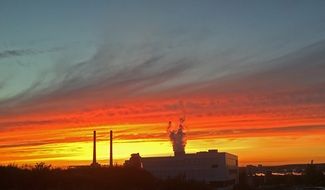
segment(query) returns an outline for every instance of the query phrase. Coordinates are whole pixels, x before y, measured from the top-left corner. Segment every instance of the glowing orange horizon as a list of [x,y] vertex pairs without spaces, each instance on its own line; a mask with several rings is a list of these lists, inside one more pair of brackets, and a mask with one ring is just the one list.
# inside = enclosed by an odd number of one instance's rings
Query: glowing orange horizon
[[[179,109],[170,109],[166,106],[161,108],[160,104],[167,105],[170,101],[156,103],[152,101],[146,102],[130,103],[126,106],[107,109],[101,108],[95,108],[86,112],[57,113],[50,110],[40,113],[31,113],[5,117],[2,123],[7,123],[7,127],[0,130],[0,144],[1,164],[15,163],[19,164],[32,163],[43,161],[59,166],[64,166],[80,164],[87,164],[91,163],[92,145],[92,130],[98,130],[98,161],[107,164],[108,154],[108,140],[109,130],[114,130],[114,157],[120,165],[131,153],[138,152],[143,156],[162,155],[173,155],[172,148],[166,133],[167,124],[169,120],[177,122],[180,114]],[[190,107],[186,112],[186,129],[187,141],[186,152],[191,152],[205,151],[209,149],[216,149],[238,155],[240,165],[253,164],[262,164],[271,165],[293,163],[306,163],[312,159],[318,162],[325,162],[325,151],[323,146],[325,142],[325,119],[318,117],[302,117],[293,112],[287,112],[283,117],[276,112],[258,113],[258,107],[253,111],[237,109],[235,114],[227,113],[219,114],[218,110],[214,113],[196,112]],[[209,102],[205,100],[196,100],[188,103],[204,106],[208,106]],[[286,107],[268,107],[268,109],[278,111],[282,109],[291,110]],[[319,110],[317,106],[308,112]]]

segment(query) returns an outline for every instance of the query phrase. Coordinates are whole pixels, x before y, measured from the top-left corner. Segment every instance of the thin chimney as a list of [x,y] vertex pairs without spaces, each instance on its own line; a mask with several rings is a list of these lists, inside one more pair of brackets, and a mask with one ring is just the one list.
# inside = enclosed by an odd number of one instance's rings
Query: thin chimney
[[110,132],[110,155],[109,166],[112,167],[113,167],[113,133],[111,129]]
[[93,161],[92,165],[96,165],[97,164],[96,157],[96,131],[93,131]]

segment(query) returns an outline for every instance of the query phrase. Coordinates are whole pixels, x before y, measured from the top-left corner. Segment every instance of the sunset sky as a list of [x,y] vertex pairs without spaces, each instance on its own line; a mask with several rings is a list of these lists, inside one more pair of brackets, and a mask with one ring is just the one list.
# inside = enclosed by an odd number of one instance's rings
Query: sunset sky
[[64,166],[92,163],[92,131],[96,129],[98,137],[97,158],[101,164],[108,164],[109,129],[114,131],[114,162],[121,164],[132,153],[138,153],[142,156],[173,155],[172,146],[168,138],[167,130],[168,120],[177,125],[180,117],[185,116],[186,134],[187,139],[186,152],[191,153],[213,149],[238,155],[240,165],[255,164],[272,165],[292,163],[325,162],[325,0],[238,1],[192,0],[176,1],[88,0],[30,0],[26,1],[0,0],[0,164],[31,164],[42,161],[57,166]]

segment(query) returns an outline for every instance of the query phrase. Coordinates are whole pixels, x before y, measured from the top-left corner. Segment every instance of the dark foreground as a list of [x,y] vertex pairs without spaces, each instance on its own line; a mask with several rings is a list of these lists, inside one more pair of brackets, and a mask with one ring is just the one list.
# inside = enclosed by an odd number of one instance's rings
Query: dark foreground
[[[267,167],[263,166],[254,167],[250,166],[246,167],[239,168],[239,184],[238,189],[243,190],[325,190],[325,164],[302,164],[296,165],[292,165],[274,166]],[[294,175],[293,171],[299,171],[300,175]],[[256,175],[256,173],[262,174],[264,175]]]
[[[0,190],[18,190],[22,189],[43,190],[57,190],[61,189],[78,190],[91,190],[95,189],[102,190],[102,189],[109,190],[209,190],[216,189],[202,182],[192,181],[188,181],[181,177],[172,179],[162,180],[156,178],[149,173],[142,169],[123,167],[114,167],[110,168],[104,167],[85,167],[62,169],[56,169],[42,163],[32,167],[0,166]],[[247,168],[240,168],[239,173],[239,183],[234,190],[320,190],[320,188],[309,188],[312,187],[325,187],[325,181],[324,168],[320,170],[314,165],[308,165],[302,176],[287,175],[283,176],[266,175],[264,176],[254,176],[249,172],[247,172]]]
[[141,169],[120,167],[106,168],[103,167],[99,168],[92,168],[88,167],[80,168],[58,169],[51,169],[50,167],[43,164],[39,164],[32,168],[19,168],[15,166],[0,166],[0,189],[3,190],[31,189],[36,190],[55,190],[59,189],[80,190],[104,189],[107,190],[183,190],[206,190],[211,189],[206,184],[199,182],[185,180],[180,178],[176,179],[163,180],[159,180],[155,178],[149,173]]

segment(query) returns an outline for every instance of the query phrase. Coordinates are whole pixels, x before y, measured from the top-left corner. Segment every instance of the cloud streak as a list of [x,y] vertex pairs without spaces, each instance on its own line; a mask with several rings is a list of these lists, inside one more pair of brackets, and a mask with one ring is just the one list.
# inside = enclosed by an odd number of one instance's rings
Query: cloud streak
[[0,59],[3,58],[17,57],[18,56],[30,55],[34,53],[32,50],[27,49],[23,49],[21,50],[7,50],[0,52]]
[[[174,82],[190,76],[193,70],[197,69],[195,59],[174,56],[173,52],[177,49],[155,54],[147,54],[146,45],[120,66],[120,60],[124,55],[122,49],[116,52],[109,47],[103,46],[90,60],[71,65],[58,65],[56,79],[45,84],[40,79],[22,93],[9,99],[0,101],[0,114],[6,117],[8,121],[0,122],[2,127],[15,126],[20,126],[24,123],[30,125],[28,120],[16,122],[9,121],[13,118],[32,114],[47,117],[51,115],[61,115],[78,113],[80,120],[93,110],[102,109],[107,115],[98,120],[99,124],[105,121],[111,113],[115,116],[114,110],[125,102],[132,102],[142,100],[160,101],[164,102],[166,98],[181,99],[186,100],[193,116],[199,116],[239,114],[250,113],[258,114],[263,112],[281,117],[285,115],[300,115],[307,118],[317,115],[318,119],[325,115],[320,112],[325,106],[325,92],[322,87],[325,83],[324,54],[325,41],[320,41],[283,56],[270,60],[266,67],[255,66],[249,72],[244,70],[234,75],[226,76],[222,78],[185,83]],[[128,115],[122,114],[130,122],[138,117],[144,120],[150,119],[150,115],[159,115],[161,110],[165,110],[171,114],[173,109],[169,110],[158,104],[148,104],[154,107],[148,112],[138,111],[144,113],[143,117],[129,109]],[[199,101],[195,103],[194,99],[208,99],[219,103],[206,106]],[[66,118],[61,122],[72,123],[76,121]],[[51,121],[52,124],[59,124],[60,118],[53,118],[57,122]],[[156,116],[151,119],[155,120]]]
[[46,53],[50,53],[60,51],[61,51],[66,48],[64,47],[56,47],[52,48],[45,50],[26,49],[11,49],[0,51],[0,59],[10,58],[14,57],[27,56],[41,54]]

